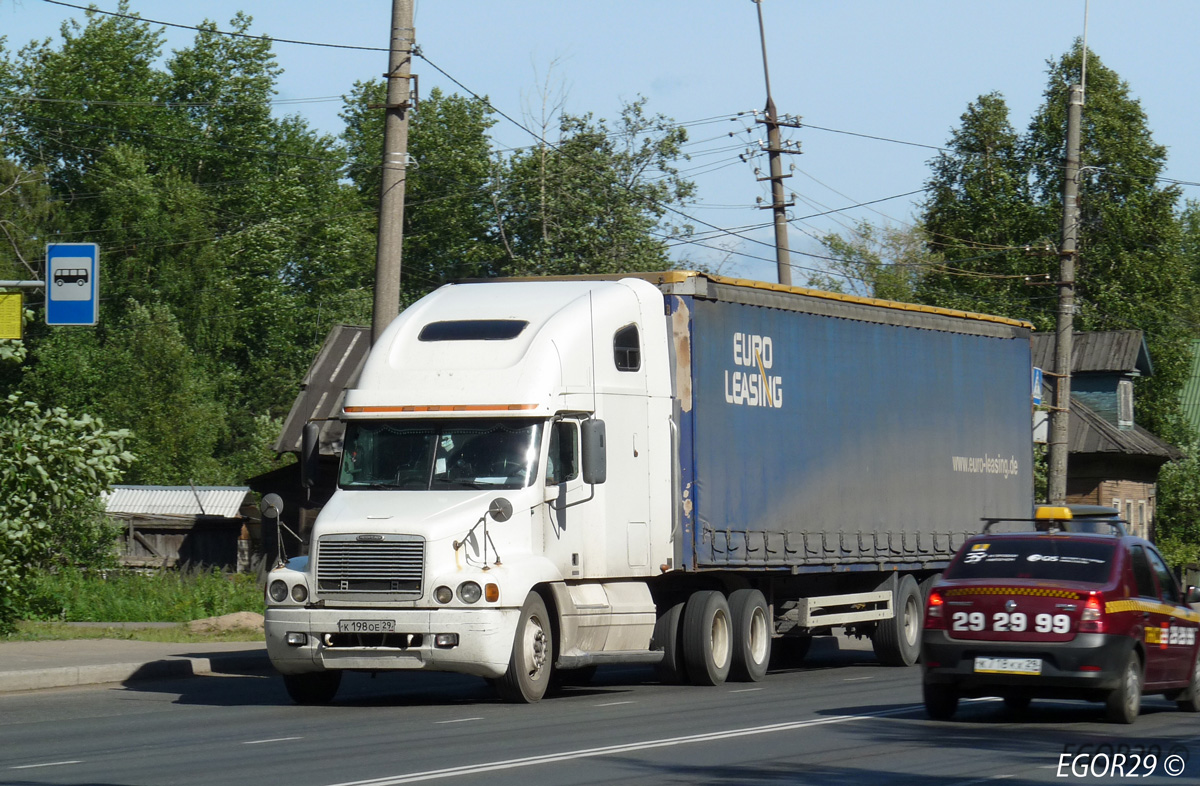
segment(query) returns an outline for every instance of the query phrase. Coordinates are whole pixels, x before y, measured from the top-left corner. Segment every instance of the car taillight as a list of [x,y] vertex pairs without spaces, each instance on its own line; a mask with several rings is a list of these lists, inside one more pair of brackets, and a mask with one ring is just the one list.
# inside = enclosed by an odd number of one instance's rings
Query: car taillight
[[943,615],[944,600],[941,591],[935,589],[931,591],[927,601],[927,606],[924,623],[925,629],[938,630],[945,629],[945,621]]
[[1093,591],[1089,593],[1087,601],[1081,614],[1078,631],[1082,633],[1105,633],[1106,625],[1103,597],[1101,593]]

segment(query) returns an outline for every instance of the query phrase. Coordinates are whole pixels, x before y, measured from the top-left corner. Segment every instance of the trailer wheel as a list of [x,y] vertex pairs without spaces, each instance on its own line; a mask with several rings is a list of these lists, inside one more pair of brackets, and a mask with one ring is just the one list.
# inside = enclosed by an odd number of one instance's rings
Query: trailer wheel
[[329,704],[334,698],[340,686],[342,671],[328,670],[329,671],[283,675],[284,684],[289,696],[296,704],[305,705],[318,705]]
[[733,629],[733,653],[731,675],[735,680],[757,682],[766,675],[770,659],[772,643],[772,627],[769,609],[762,593],[755,589],[740,589],[732,592],[728,599]]
[[912,575],[905,575],[899,582],[893,598],[894,617],[877,623],[872,639],[873,649],[880,664],[891,666],[912,666],[919,659],[923,616],[921,591]]
[[691,595],[684,609],[682,632],[683,636],[683,654],[688,676],[692,684],[714,686],[724,683],[729,674],[732,657],[732,629],[729,607],[724,596],[719,591],[697,591]]
[[656,674],[660,682],[671,684],[679,684],[686,681],[686,674],[681,646],[681,626],[685,603],[677,603],[670,607],[657,618],[651,644],[651,650],[661,649],[664,654],[662,659],[655,667]]
[[505,674],[496,681],[496,688],[502,699],[514,703],[531,703],[539,701],[546,693],[552,669],[553,642],[550,619],[544,602],[537,593],[531,592],[527,597],[520,613],[509,664]]

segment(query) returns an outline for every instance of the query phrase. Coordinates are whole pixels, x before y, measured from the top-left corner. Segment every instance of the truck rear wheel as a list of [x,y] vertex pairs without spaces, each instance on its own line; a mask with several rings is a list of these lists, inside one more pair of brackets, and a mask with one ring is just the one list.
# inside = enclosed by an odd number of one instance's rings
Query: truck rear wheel
[[316,705],[329,704],[334,698],[340,686],[342,671],[328,670],[330,671],[283,675],[285,687],[289,696],[296,704],[305,705]]
[[661,682],[669,684],[678,684],[686,681],[686,673],[681,646],[681,626],[685,603],[676,603],[659,616],[656,622],[652,638],[651,649],[661,649],[664,654],[662,659],[655,667],[656,674]]
[[880,664],[890,666],[910,666],[915,664],[919,658],[923,616],[921,592],[915,579],[909,574],[900,579],[893,598],[894,617],[878,622],[872,637],[873,650]]
[[683,618],[683,654],[688,676],[692,684],[714,686],[724,683],[729,674],[732,658],[732,628],[728,603],[720,592],[710,590],[694,592],[686,603]]
[[544,601],[537,593],[531,592],[527,597],[521,610],[508,667],[504,675],[496,681],[497,691],[505,701],[516,703],[531,703],[539,701],[545,694],[550,683],[553,647],[551,624]]
[[771,654],[772,640],[772,625],[769,611],[764,595],[757,589],[739,589],[730,594],[728,601],[733,628],[733,647],[731,671],[732,678],[739,681],[757,682],[766,675]]

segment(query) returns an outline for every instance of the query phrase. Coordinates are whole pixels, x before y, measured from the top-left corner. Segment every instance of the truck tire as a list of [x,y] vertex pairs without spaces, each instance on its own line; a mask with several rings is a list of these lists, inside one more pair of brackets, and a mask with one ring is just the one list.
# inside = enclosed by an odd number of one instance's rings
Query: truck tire
[[922,596],[916,581],[911,575],[906,575],[899,580],[893,600],[894,617],[878,622],[872,637],[873,650],[880,664],[890,666],[912,666],[918,661],[920,651],[923,617]]
[[1142,674],[1141,661],[1136,653],[1131,653],[1122,674],[1119,686],[1108,693],[1106,700],[1106,717],[1111,723],[1132,724],[1140,712],[1142,688]]
[[680,684],[686,682],[687,678],[682,651],[681,625],[685,603],[677,603],[670,607],[657,618],[651,642],[651,650],[661,649],[664,653],[663,658],[655,667],[656,674],[660,682],[668,684]]
[[758,589],[739,589],[730,594],[728,601],[733,631],[733,646],[731,670],[731,677],[738,681],[758,682],[766,675],[771,655],[772,637],[772,621],[764,595]]
[[552,670],[553,646],[551,623],[544,601],[536,592],[530,592],[522,607],[517,625],[510,662],[504,675],[496,681],[496,688],[502,699],[514,703],[533,703],[539,701],[545,694],[549,685]]
[[730,672],[733,648],[733,636],[729,607],[724,596],[718,591],[707,590],[693,593],[685,605],[682,630],[684,659],[688,676],[692,684],[712,686],[724,683]]
[[283,675],[285,687],[289,696],[298,705],[318,705],[329,704],[334,698],[339,688],[343,672],[334,670],[319,672]]

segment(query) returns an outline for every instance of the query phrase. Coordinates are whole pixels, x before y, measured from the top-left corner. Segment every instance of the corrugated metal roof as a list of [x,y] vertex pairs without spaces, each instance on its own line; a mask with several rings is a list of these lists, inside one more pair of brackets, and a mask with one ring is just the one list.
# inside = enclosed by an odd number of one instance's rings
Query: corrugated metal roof
[[[1120,331],[1078,332],[1073,334],[1072,349],[1072,373],[1102,372],[1139,373],[1144,376],[1153,375],[1153,369],[1142,331],[1138,330]],[[1054,333],[1038,333],[1033,336],[1032,347],[1033,366],[1053,371],[1056,339]]]
[[111,514],[190,516],[203,515],[237,519],[250,491],[249,487],[157,486],[115,486],[105,497],[106,511]]
[[1181,406],[1184,414],[1190,423],[1194,434],[1200,437],[1200,340],[1193,340],[1191,347],[1191,358],[1190,373],[1182,389]]
[[345,425],[338,419],[345,390],[356,382],[370,347],[370,329],[365,327],[342,325],[335,325],[331,330],[301,384],[301,391],[290,410],[279,438],[273,448],[278,453],[299,452],[304,424],[313,420],[321,422],[321,453],[331,455],[340,452]]
[[1077,399],[1072,396],[1068,432],[1068,453],[1073,454],[1117,454],[1129,456],[1141,456],[1158,459],[1164,462],[1181,458],[1182,454],[1178,449],[1136,424],[1132,429],[1120,429],[1103,418]]

